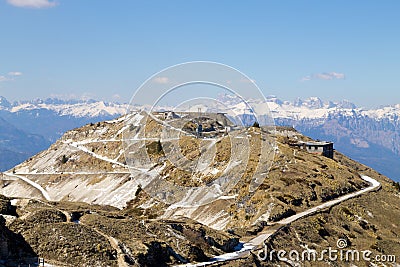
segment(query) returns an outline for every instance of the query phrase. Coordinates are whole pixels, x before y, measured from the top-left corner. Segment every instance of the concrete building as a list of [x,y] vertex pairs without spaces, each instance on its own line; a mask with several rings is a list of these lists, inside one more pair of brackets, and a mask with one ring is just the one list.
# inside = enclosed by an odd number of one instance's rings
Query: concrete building
[[319,141],[312,141],[308,142],[301,142],[293,144],[292,145],[300,148],[301,149],[307,150],[307,152],[315,154],[323,155],[324,156],[333,159],[334,155],[334,153],[333,142]]
[[166,119],[170,119],[179,118],[179,117],[175,112],[171,111],[157,111],[152,113],[154,114],[153,115],[157,116],[158,118],[166,120]]

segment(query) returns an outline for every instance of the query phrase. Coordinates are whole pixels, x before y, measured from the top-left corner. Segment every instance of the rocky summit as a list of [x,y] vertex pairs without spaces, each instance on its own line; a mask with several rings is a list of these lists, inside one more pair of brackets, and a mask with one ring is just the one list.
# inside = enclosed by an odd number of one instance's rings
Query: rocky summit
[[[264,251],[295,250],[322,250],[329,247],[337,248],[338,240],[346,241],[346,248],[361,251],[369,250],[374,255],[397,255],[400,259],[400,185],[366,166],[354,161],[337,151],[332,159],[297,145],[313,141],[290,127],[263,128],[256,125],[240,130],[247,135],[249,148],[246,166],[235,184],[223,195],[201,205],[189,205],[194,198],[188,193],[177,202],[169,203],[147,188],[145,176],[156,172],[159,178],[178,187],[206,187],[225,174],[234,175],[230,159],[235,150],[228,129],[235,128],[214,115],[203,121],[204,129],[209,129],[207,134],[199,135],[195,120],[189,120],[181,130],[187,133],[176,141],[182,155],[190,161],[198,160],[211,149],[216,153],[200,173],[194,174],[178,167],[167,155],[167,146],[159,139],[165,118],[138,112],[115,120],[89,124],[67,132],[49,148],[3,174],[0,186],[0,266],[33,266],[41,261],[51,266],[171,266],[175,265],[246,266],[275,266],[289,264],[293,266],[365,266],[377,264],[376,260],[355,262],[324,259],[319,262],[296,259],[284,262],[276,255],[268,260]],[[131,160],[143,160],[137,155],[131,158],[124,153],[137,151],[128,147],[124,136],[134,136],[134,123],[145,124],[149,137],[141,143],[151,164],[145,169],[132,169]],[[261,184],[251,191],[250,182],[260,163],[260,136],[273,141],[269,171],[264,173]],[[209,143],[208,149],[203,149],[205,140]],[[202,199],[206,195],[195,195]]]

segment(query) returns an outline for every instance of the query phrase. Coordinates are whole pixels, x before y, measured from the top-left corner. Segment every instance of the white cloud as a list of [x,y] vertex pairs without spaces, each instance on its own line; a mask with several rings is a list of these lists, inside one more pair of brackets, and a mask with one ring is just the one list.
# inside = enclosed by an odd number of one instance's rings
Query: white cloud
[[8,75],[11,76],[21,76],[22,74],[22,72],[17,72],[19,71],[15,72],[9,72]]
[[0,75],[0,82],[10,81],[14,81],[15,77],[21,76],[22,74],[22,72],[8,72],[8,73],[4,75]]
[[306,76],[301,79],[301,81],[320,80],[330,80],[345,79],[345,74],[341,73],[334,72],[330,72],[328,73],[319,73]]
[[14,6],[18,7],[37,8],[46,8],[53,7],[57,5],[57,2],[46,0],[7,0],[8,3]]
[[312,79],[311,76],[306,76],[302,78],[301,81],[310,81]]
[[154,80],[155,83],[162,84],[168,84],[169,82],[169,78],[167,77],[156,77]]

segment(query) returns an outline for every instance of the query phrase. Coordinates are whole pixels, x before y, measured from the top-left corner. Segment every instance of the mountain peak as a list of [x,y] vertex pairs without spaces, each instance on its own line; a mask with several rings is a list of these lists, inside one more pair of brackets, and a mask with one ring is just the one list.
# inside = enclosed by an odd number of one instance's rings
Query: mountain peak
[[0,97],[0,108],[5,108],[7,109],[11,108],[12,105],[11,104],[5,97],[1,96]]
[[274,95],[270,95],[266,97],[267,101],[269,102],[273,102],[279,105],[283,105],[281,104],[285,103]]
[[318,97],[310,97],[304,101],[304,104],[308,107],[314,109],[323,108],[324,106],[324,102]]
[[357,108],[356,105],[348,100],[345,99],[345,100],[340,101],[337,106],[341,108],[348,109],[353,109]]

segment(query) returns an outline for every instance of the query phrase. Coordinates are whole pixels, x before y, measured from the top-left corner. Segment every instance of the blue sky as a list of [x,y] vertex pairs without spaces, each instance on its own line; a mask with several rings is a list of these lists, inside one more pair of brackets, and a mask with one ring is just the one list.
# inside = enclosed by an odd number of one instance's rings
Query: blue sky
[[105,1],[59,0],[55,3],[47,0],[0,0],[0,23],[1,27],[0,58],[0,94],[12,100],[17,100],[57,96],[66,97],[75,96],[128,102],[134,92],[148,77],[166,67],[183,62],[198,60],[214,61],[226,64],[238,69],[254,79],[265,95],[275,95],[284,100],[292,100],[298,97],[318,96],[326,100],[338,100],[347,99],[361,106],[369,107],[400,103],[400,1],[246,1],[124,1]]

